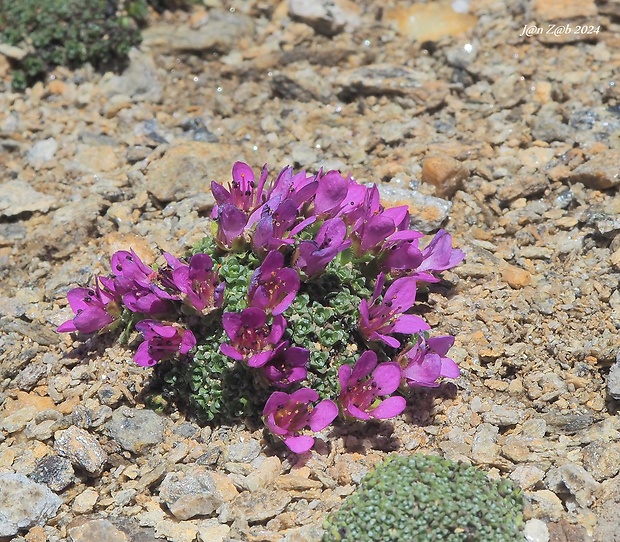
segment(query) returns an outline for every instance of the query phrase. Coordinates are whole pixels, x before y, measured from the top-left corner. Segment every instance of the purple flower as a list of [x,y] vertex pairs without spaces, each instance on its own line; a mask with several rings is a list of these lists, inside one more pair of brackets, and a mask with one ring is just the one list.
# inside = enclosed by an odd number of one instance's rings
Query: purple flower
[[398,278],[387,290],[382,301],[378,301],[385,282],[385,275],[381,272],[377,278],[374,291],[370,303],[366,299],[361,300],[359,308],[360,313],[359,330],[366,339],[374,341],[379,340],[393,347],[400,347],[400,342],[390,334],[396,333],[412,334],[430,329],[427,323],[420,317],[414,315],[402,314],[413,306],[416,296],[416,279],[411,277]]
[[301,241],[295,252],[293,257],[294,267],[304,272],[307,276],[311,277],[323,271],[328,264],[332,261],[337,254],[345,250],[351,246],[351,240],[345,240],[347,233],[347,226],[341,218],[333,218],[325,221],[320,227],[313,241]]
[[243,239],[243,234],[247,221],[247,216],[243,211],[231,204],[227,203],[218,207],[215,219],[217,226],[217,230],[215,235],[215,239],[218,245],[225,250],[229,250],[234,247],[235,240]]
[[408,208],[404,206],[375,210],[373,204],[373,210],[368,212],[362,217],[357,222],[353,229],[354,241],[354,250],[357,256],[362,256],[370,251],[376,252],[383,246],[386,240],[392,239],[395,234],[408,227],[409,221],[409,215]]
[[204,315],[223,305],[225,283],[220,282],[217,272],[213,271],[213,262],[208,254],[199,253],[192,256],[187,265],[168,254],[165,254],[166,259],[173,268],[172,275],[172,280],[177,289],[184,294],[183,301]]
[[139,346],[134,357],[134,361],[139,365],[144,366],[151,366],[157,364],[159,361],[171,359],[180,354],[187,354],[196,344],[196,339],[191,331],[183,329],[177,325],[167,325],[154,320],[142,320],[136,324],[136,328],[143,334],[145,340]]
[[293,176],[291,167],[290,166],[283,169],[275,180],[269,192],[268,201],[276,202],[277,205],[282,201],[288,199],[294,203],[296,209],[302,208],[300,207],[309,202],[316,192],[318,187],[318,183],[315,176],[307,176],[305,171],[302,171]]
[[168,298],[161,298],[165,295],[169,295],[154,286],[153,289],[144,288],[137,285],[133,290],[128,292],[122,296],[123,304],[131,311],[135,313],[142,313],[148,315],[162,315],[170,312],[172,308]]
[[[379,256],[381,263],[381,268],[383,272],[392,274],[392,275],[405,273],[409,275],[420,265],[423,259],[423,255],[418,246],[418,239],[424,235],[414,230],[404,230],[393,234],[383,245],[382,250]],[[417,273],[414,277],[418,278]]]
[[275,350],[283,335],[286,325],[286,321],[280,314],[274,317],[271,326],[267,325],[267,315],[263,309],[251,307],[244,310],[240,313],[228,312],[223,315],[222,320],[224,329],[230,340],[230,344],[225,343],[220,346],[221,352],[225,355],[239,361],[245,360],[250,367],[263,367],[275,354]]
[[367,351],[362,354],[353,367],[345,364],[341,366],[338,373],[341,391],[339,401],[347,415],[364,420],[372,418],[385,419],[397,416],[405,409],[406,402],[402,396],[391,396],[380,401],[379,397],[391,394],[398,388],[401,378],[401,369],[398,363],[392,362],[378,363],[377,355],[372,351]]
[[171,310],[170,300],[178,299],[176,295],[167,292],[155,284],[158,274],[155,270],[143,263],[134,251],[118,251],[112,256],[111,263],[112,270],[115,275],[113,282],[115,291],[122,297],[123,304],[131,311],[150,315],[165,314]]
[[[131,248],[130,251],[121,250],[114,253],[111,259],[111,267],[116,279],[122,284],[128,282],[132,282],[144,287],[150,287],[157,273],[150,267],[143,263],[137,254]],[[129,286],[130,289],[134,286]]]
[[310,353],[308,349],[297,347],[290,347],[288,340],[279,344],[274,351],[274,356],[264,365],[259,369],[264,377],[268,380],[270,384],[281,388],[286,387],[293,383],[303,380],[307,375],[307,365],[309,361]]
[[229,190],[214,181],[211,184],[211,189],[218,206],[223,206],[229,204],[246,213],[250,213],[264,202],[264,197],[263,190],[268,175],[268,171],[266,165],[263,167],[259,181],[256,184],[254,174],[252,170],[246,163],[238,161],[233,165],[232,172],[232,181],[229,185]]
[[436,282],[439,280],[430,273],[436,271],[441,271],[449,269],[460,263],[465,258],[465,254],[461,249],[452,249],[452,236],[441,228],[436,234],[429,244],[422,250],[423,262],[418,266],[416,275],[418,279],[428,282]]
[[339,209],[348,192],[348,181],[344,179],[340,173],[336,171],[329,171],[324,176],[318,175],[318,185],[314,199],[314,204],[312,210],[312,215],[322,215],[326,217],[333,216]]
[[309,426],[312,432],[320,431],[326,427],[334,420],[338,413],[338,408],[332,400],[323,400],[314,407],[310,404],[320,399],[318,394],[314,389],[302,388],[290,394],[279,391],[274,392],[266,402],[263,412],[263,418],[268,429],[275,435],[282,439],[288,448],[295,453],[304,453],[314,446],[314,437],[299,434],[301,430]]
[[[263,207],[262,215],[256,224],[252,237],[252,247],[255,252],[260,254],[269,251],[278,249],[283,245],[291,245],[294,241],[293,236],[315,220],[315,217],[310,217],[297,224],[298,210],[293,200],[286,199],[278,203],[277,201],[269,202]],[[249,222],[252,223],[252,216]],[[275,207],[271,207],[272,203]]]
[[248,306],[260,308],[274,315],[282,314],[292,303],[300,286],[299,274],[293,269],[284,266],[284,257],[277,249],[269,252],[267,256],[258,269],[253,273],[250,283],[248,294]]
[[66,321],[57,328],[57,332],[71,332],[78,331],[82,333],[91,333],[102,329],[116,321],[120,316],[120,296],[114,291],[113,279],[96,276],[94,288],[74,288],[67,293],[68,302],[75,315],[73,319]]
[[[371,190],[350,178],[349,177],[348,182],[347,194],[341,203],[338,211],[335,216],[342,217],[345,222],[348,226],[354,226],[359,219],[367,213],[365,203],[370,203],[369,194],[374,193],[373,189],[376,191],[376,197],[378,203],[378,190],[375,185]],[[377,204],[377,211],[379,207]]]
[[402,376],[404,382],[411,386],[436,387],[440,384],[436,381],[441,377],[456,378],[460,375],[460,370],[456,363],[450,358],[446,357],[448,351],[454,343],[455,338],[449,335],[426,339],[420,336],[416,344],[399,355],[399,361],[403,367]]

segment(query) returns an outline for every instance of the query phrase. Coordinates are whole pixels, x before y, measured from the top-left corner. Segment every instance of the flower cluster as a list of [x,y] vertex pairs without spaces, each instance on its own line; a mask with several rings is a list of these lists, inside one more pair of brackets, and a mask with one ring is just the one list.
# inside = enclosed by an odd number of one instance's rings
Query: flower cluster
[[[413,312],[419,283],[439,282],[437,274],[462,262],[465,253],[452,247],[452,237],[441,229],[425,247],[419,246],[423,234],[411,229],[408,207],[383,208],[376,185],[367,187],[334,171],[312,175],[286,168],[270,183],[266,166],[257,179],[248,164],[236,162],[228,186],[213,182],[211,187],[215,200],[212,234],[189,257],[181,259],[164,253],[165,263],[157,268],[146,265],[133,251],[119,251],[111,257],[112,276],[96,277],[92,288],[75,288],[66,295],[75,317],[61,325],[57,331],[90,333],[109,330],[123,323],[134,327],[143,337],[134,359],[140,365],[149,366],[195,352],[193,364],[204,376],[222,357],[230,367],[238,366],[251,373],[252,385],[272,392],[261,411],[267,428],[296,453],[308,451],[315,441],[305,430],[321,431],[338,416],[362,420],[392,418],[406,409],[406,390],[415,386],[436,387],[442,377],[455,378],[460,374],[456,363],[446,356],[454,337],[429,337],[429,324]],[[208,399],[211,387],[193,374],[190,389]],[[231,399],[222,395],[215,403]]]

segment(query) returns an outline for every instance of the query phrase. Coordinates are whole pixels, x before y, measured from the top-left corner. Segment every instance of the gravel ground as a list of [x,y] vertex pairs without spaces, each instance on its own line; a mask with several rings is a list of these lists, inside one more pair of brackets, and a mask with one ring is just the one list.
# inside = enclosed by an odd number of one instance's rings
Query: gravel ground
[[[471,0],[469,16],[454,13],[448,3],[414,4],[318,0],[309,11],[302,2],[205,0],[206,7],[154,16],[140,50],[132,51],[130,67],[121,75],[59,69],[22,95],[10,92],[8,60],[0,55],[0,396],[0,538],[29,542],[86,541],[319,541],[324,517],[351,493],[371,466],[391,453],[435,453],[482,467],[492,477],[509,477],[525,490],[528,540],[538,542],[620,541],[620,371],[619,352],[620,186],[620,7],[618,0],[520,1]],[[165,250],[179,254],[203,236],[212,200],[208,187],[211,179],[228,180],[235,159],[255,166],[338,169],[363,182],[377,182],[387,202],[411,205],[417,228],[429,233],[444,225],[468,258],[428,294],[428,320],[437,334],[455,334],[453,356],[463,370],[460,379],[419,395],[403,415],[389,422],[325,429],[315,452],[299,457],[267,444],[262,431],[242,427],[201,427],[181,410],[162,416],[144,408],[144,392],[152,373],[132,363],[132,352],[104,337],[83,345],[53,331],[72,314],[66,304],[66,290],[107,271],[111,253],[131,246],[148,262]]]

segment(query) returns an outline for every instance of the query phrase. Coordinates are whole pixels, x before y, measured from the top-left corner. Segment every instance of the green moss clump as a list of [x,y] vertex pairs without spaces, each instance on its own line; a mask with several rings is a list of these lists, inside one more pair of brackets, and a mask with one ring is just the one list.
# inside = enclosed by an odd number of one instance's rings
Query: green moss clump
[[380,464],[362,480],[360,488],[347,499],[339,510],[329,516],[325,523],[324,542],[516,542],[523,539],[523,500],[521,492],[508,480],[492,481],[479,469],[438,457],[417,454],[409,456],[395,456]]
[[[163,397],[187,403],[193,408],[198,416],[208,422],[229,423],[245,419],[259,420],[266,401],[273,389],[258,372],[221,354],[219,346],[229,340],[219,324],[224,312],[240,312],[247,308],[247,294],[252,275],[261,262],[252,251],[224,252],[217,248],[212,237],[208,236],[195,246],[192,253],[210,253],[221,280],[226,283],[223,306],[195,329],[198,340],[198,347],[190,364],[162,363],[156,369]],[[336,259],[330,263],[324,273],[316,278],[303,283],[293,303],[283,314],[288,323],[284,337],[293,346],[308,348],[310,352],[308,375],[304,384],[316,390],[322,398],[335,399],[339,394],[338,369],[344,363],[353,365],[366,346],[357,333],[357,308],[362,297],[369,297],[371,292],[361,271],[349,263],[344,265]]]
[[0,41],[26,49],[29,53],[22,59],[13,63],[13,89],[20,90],[40,79],[54,66],[59,65],[75,68],[89,61],[97,70],[118,67],[125,61],[130,48],[140,42],[140,33],[136,22],[121,11],[118,0],[20,0],[19,2],[0,2]]

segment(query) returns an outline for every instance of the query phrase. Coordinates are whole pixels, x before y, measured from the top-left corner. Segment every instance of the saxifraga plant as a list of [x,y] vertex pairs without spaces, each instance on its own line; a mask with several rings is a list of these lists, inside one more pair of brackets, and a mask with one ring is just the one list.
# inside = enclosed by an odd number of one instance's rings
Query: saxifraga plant
[[61,325],[57,331],[88,334],[124,328],[121,341],[135,330],[143,335],[133,360],[142,367],[154,366],[162,384],[161,395],[153,395],[150,404],[161,410],[171,398],[187,399],[208,420],[218,424],[261,415],[268,429],[296,454],[308,451],[315,441],[305,430],[321,431],[339,415],[344,419],[388,419],[403,413],[410,387],[436,387],[443,378],[458,378],[459,367],[447,354],[455,339],[451,335],[431,337],[429,324],[414,312],[418,284],[439,282],[438,274],[457,265],[466,255],[453,247],[451,235],[441,229],[423,249],[418,243],[423,234],[411,228],[408,207],[383,208],[377,185],[365,186],[334,171],[309,175],[304,171],[295,174],[289,166],[270,182],[266,166],[258,179],[247,163],[235,162],[228,188],[214,181],[210,187],[217,203],[212,212],[211,232],[183,259],[164,252],[165,263],[152,267],[143,262],[133,250],[120,250],[111,257],[111,276],[97,276],[90,288],[77,287],[66,294],[75,316]]
[[145,25],[148,19],[148,5],[159,12],[168,9],[189,8],[194,0],[0,0],[0,42],[23,48],[28,53],[21,59],[12,60],[12,86],[14,90],[23,90],[45,76],[50,70],[59,65],[74,69],[88,62],[96,69],[119,69],[125,65],[130,48],[141,43],[140,27]]
[[523,498],[521,492],[508,480],[491,481],[481,469],[434,456],[415,454],[408,456],[394,456],[381,463],[363,479],[359,488],[345,500],[340,509],[330,515],[325,522],[323,542],[516,542],[523,540]]

